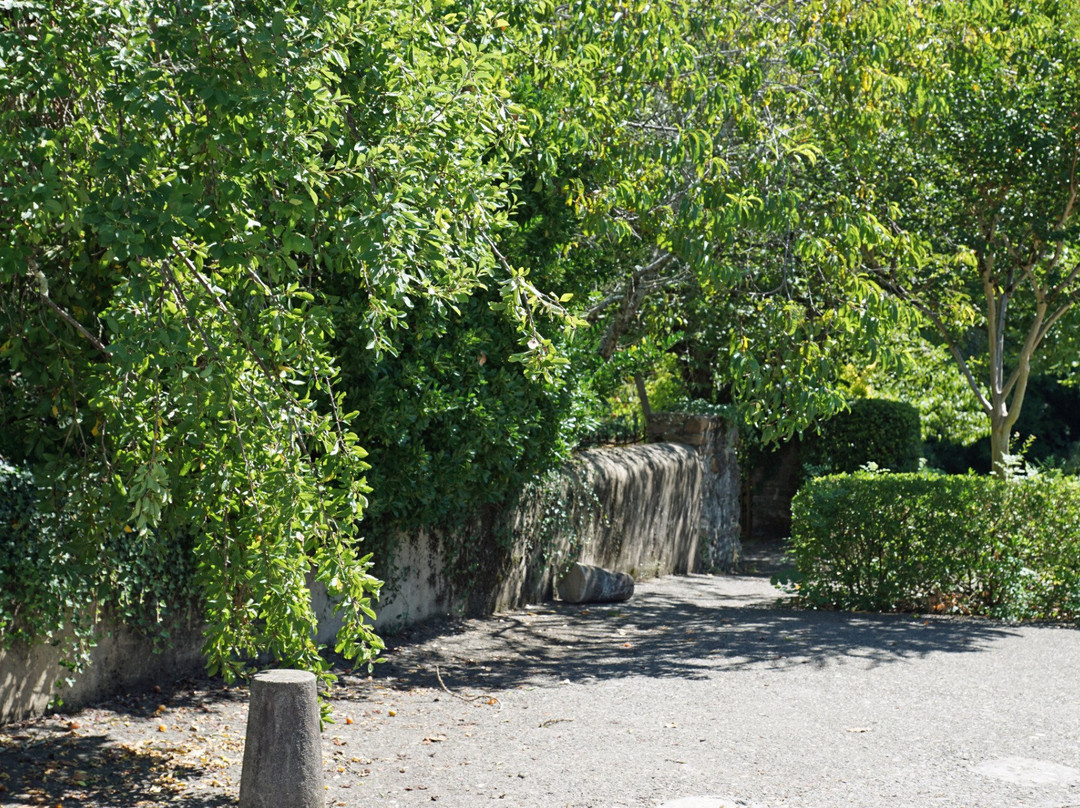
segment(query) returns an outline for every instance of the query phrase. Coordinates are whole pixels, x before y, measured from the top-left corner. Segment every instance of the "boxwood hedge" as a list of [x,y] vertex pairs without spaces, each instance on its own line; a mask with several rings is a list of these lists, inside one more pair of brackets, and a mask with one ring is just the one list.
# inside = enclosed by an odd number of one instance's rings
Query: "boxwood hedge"
[[797,593],[808,606],[873,610],[934,611],[1011,618],[1075,618],[1080,616],[1080,481],[1074,478],[1046,475],[1007,480],[975,475],[953,476],[935,473],[879,474],[860,472],[816,478],[802,488],[793,502],[793,526],[789,552],[795,563],[796,575],[778,584]]

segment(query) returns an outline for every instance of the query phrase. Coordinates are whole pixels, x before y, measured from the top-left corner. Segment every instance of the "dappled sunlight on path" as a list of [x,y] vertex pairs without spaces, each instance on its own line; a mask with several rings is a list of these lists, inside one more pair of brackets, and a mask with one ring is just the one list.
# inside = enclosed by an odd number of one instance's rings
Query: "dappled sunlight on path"
[[1012,627],[987,621],[795,610],[761,577],[735,575],[719,579],[712,576],[678,576],[647,583],[628,604],[579,606],[555,602],[481,620],[464,620],[442,625],[440,633],[424,639],[425,630],[402,636],[405,644],[391,649],[379,676],[400,688],[437,687],[436,665],[445,680],[467,681],[471,688],[501,690],[528,683],[642,676],[652,678],[706,678],[748,665],[781,669],[804,665],[825,666],[840,660],[855,661],[869,668],[937,653],[971,653],[1014,635]]
[[[690,794],[720,794],[735,804],[865,808],[905,805],[997,807],[1080,804],[1080,718],[1073,685],[1057,673],[1080,665],[1080,631],[1059,626],[1015,625],[968,619],[798,610],[761,575],[693,576],[646,581],[627,603],[583,606],[553,602],[482,619],[442,620],[391,638],[386,661],[371,675],[340,668],[340,680],[328,694],[334,720],[322,734],[328,807],[474,805],[495,801],[518,808],[652,808]],[[25,722],[0,729],[0,805],[174,806],[208,808],[236,804],[247,709],[247,689],[204,679],[118,699],[72,714]]]

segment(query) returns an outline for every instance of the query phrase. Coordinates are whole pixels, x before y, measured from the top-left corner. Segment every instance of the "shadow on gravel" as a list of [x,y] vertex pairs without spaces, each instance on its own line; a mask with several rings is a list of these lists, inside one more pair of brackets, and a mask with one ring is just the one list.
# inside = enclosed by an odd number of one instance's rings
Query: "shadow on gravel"
[[[804,665],[823,666],[844,660],[867,668],[936,653],[972,653],[1017,633],[1013,626],[980,620],[797,610],[762,598],[760,586],[726,586],[722,598],[713,579],[703,576],[681,579],[675,594],[668,588],[641,591],[627,604],[579,606],[552,603],[479,621],[450,621],[397,638],[404,643],[387,651],[388,662],[377,669],[376,678],[396,688],[439,687],[436,666],[449,689],[460,687],[500,690],[547,681],[606,679],[635,676],[702,679],[745,666],[764,666],[782,670]],[[729,576],[726,580],[738,582],[741,576]]]
[[204,776],[202,769],[176,765],[167,753],[137,744],[117,745],[104,735],[71,735],[57,733],[22,735],[16,732],[6,737],[16,745],[0,748],[0,772],[8,775],[0,784],[0,805],[11,807],[49,805],[148,806],[166,803],[183,808],[213,808],[234,804],[227,796],[190,795],[184,794],[184,781]]
[[170,710],[189,711],[195,715],[210,712],[209,706],[235,702],[247,703],[248,689],[242,685],[226,686],[222,679],[203,676],[198,678],[187,677],[156,691],[137,692],[113,697],[108,700],[108,707],[114,712],[135,718],[148,718],[157,715],[159,705],[166,704]]

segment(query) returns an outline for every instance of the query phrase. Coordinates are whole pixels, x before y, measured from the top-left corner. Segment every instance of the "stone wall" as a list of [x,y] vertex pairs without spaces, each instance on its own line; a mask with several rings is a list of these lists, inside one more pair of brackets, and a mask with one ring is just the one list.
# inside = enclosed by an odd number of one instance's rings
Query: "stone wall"
[[[705,477],[701,461],[695,449],[675,442],[582,452],[535,496],[523,498],[514,510],[464,528],[474,540],[495,548],[471,579],[459,580],[445,571],[453,566],[448,554],[454,543],[432,530],[400,538],[374,624],[379,631],[390,632],[425,619],[455,613],[486,614],[552,598],[558,572],[574,560],[628,573],[639,579],[703,569],[700,543]],[[320,613],[320,641],[329,641],[338,627],[322,590],[316,587],[316,603]],[[493,538],[494,532],[509,538],[501,543]]]
[[738,437],[736,429],[727,421],[718,417],[673,413],[651,414],[648,424],[648,435],[650,440],[682,443],[694,448],[702,469],[702,490],[700,536],[701,550],[704,568],[710,571],[730,571],[737,567],[741,550],[740,535],[740,478],[737,454]]
[[172,646],[152,653],[152,641],[131,629],[106,622],[99,624],[100,641],[91,651],[90,661],[85,670],[74,676],[70,687],[59,684],[71,675],[60,663],[56,647],[47,644],[28,646],[18,641],[9,649],[0,649],[0,724],[43,713],[51,706],[62,701],[65,706],[80,706],[97,701],[119,692],[146,688],[173,681],[185,675],[199,672],[203,668],[201,627],[197,622],[184,620],[175,623],[170,627]]
[[[482,613],[513,608],[551,598],[558,573],[576,560],[628,573],[639,579],[727,566],[738,554],[738,502],[733,435],[715,421],[686,420],[676,429],[672,420],[673,441],[615,449],[586,450],[509,512],[486,516],[468,528],[474,539],[494,548],[469,580],[446,574],[450,543],[433,530],[402,538],[379,606],[376,629],[385,633],[434,617],[457,613]],[[149,642],[128,629],[103,625],[104,639],[94,650],[91,663],[71,688],[58,689],[56,683],[67,676],[51,646],[0,650],[0,724],[43,712],[56,697],[73,707],[87,704],[120,692],[169,681],[200,668],[201,633],[197,625],[173,626],[174,647],[158,655],[150,652]],[[329,642],[338,628],[324,591],[316,584],[311,594],[320,619],[319,642]]]
[[[563,500],[571,505],[572,517],[553,536],[517,545],[510,564],[500,576],[500,585],[491,604],[495,611],[551,598],[559,569],[577,561],[627,573],[639,580],[665,575],[691,572],[701,569],[698,528],[704,481],[694,452],[675,443],[582,452],[562,480]],[[514,515],[517,536],[536,535],[529,527],[544,515],[527,508]]]

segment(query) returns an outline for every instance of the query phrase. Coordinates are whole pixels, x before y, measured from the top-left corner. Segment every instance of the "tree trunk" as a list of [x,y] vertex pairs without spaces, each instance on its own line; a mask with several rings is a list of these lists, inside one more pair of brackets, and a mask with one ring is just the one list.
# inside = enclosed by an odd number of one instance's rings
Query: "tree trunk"
[[993,475],[1003,479],[1006,475],[1005,457],[1009,452],[1009,444],[1010,430],[1002,417],[991,417],[991,461]]

